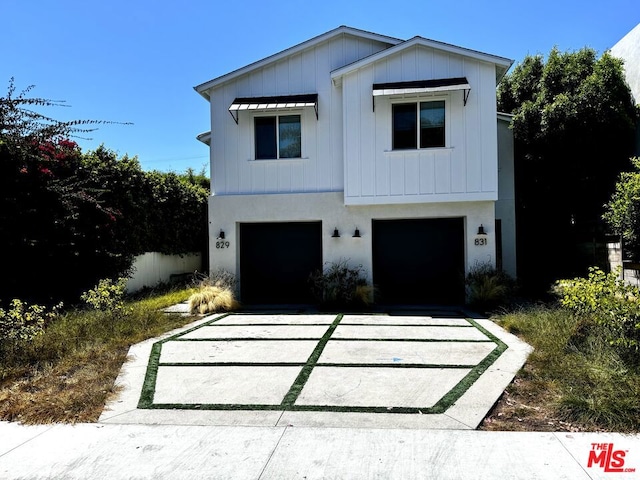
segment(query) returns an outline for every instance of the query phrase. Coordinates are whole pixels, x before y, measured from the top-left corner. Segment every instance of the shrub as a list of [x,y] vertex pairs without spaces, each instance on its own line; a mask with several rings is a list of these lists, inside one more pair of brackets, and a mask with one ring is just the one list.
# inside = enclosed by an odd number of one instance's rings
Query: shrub
[[223,312],[235,310],[241,306],[235,297],[235,291],[237,284],[235,275],[225,270],[219,270],[199,279],[199,284],[198,291],[190,296],[189,301],[189,306],[191,314],[201,314]]
[[124,296],[127,280],[126,278],[121,277],[114,281],[111,279],[102,279],[94,288],[82,293],[81,298],[84,302],[95,310],[106,311],[116,313],[124,313],[125,309]]
[[353,307],[359,305],[370,305],[373,301],[373,287],[369,286],[364,275],[364,269],[361,264],[352,268],[345,259],[340,261],[326,264],[323,270],[319,270],[315,272],[310,276],[310,280],[312,292],[322,306],[336,308]]
[[59,306],[48,312],[46,311],[45,307],[38,305],[30,305],[30,306],[18,299],[13,299],[9,310],[0,309],[0,342],[9,341],[29,341],[44,332],[45,324],[56,315],[56,311]]
[[514,291],[515,286],[515,282],[508,274],[497,270],[489,263],[476,263],[471,269],[465,280],[467,299],[469,304],[482,309],[487,310],[493,309],[507,302]]
[[636,353],[640,345],[640,289],[618,278],[619,271],[614,271],[607,274],[597,267],[591,267],[587,278],[579,278],[559,280],[555,283],[554,290],[559,297],[561,305],[571,310],[577,314],[584,315],[592,319],[595,324],[604,327],[604,332],[611,344]]

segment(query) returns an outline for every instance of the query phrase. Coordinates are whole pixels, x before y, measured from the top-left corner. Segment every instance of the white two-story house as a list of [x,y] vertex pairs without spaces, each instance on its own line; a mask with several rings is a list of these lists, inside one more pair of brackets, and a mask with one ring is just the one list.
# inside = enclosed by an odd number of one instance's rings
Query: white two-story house
[[210,104],[211,131],[197,137],[210,146],[211,194],[209,201],[210,271],[224,269],[236,274],[244,303],[300,303],[310,301],[308,275],[328,263],[344,261],[361,267],[377,289],[377,301],[384,303],[460,303],[464,301],[464,277],[475,264],[488,263],[515,275],[515,235],[513,189],[513,149],[508,126],[510,118],[496,111],[496,85],[512,64],[512,60],[419,37],[403,40],[343,26],[195,87]]

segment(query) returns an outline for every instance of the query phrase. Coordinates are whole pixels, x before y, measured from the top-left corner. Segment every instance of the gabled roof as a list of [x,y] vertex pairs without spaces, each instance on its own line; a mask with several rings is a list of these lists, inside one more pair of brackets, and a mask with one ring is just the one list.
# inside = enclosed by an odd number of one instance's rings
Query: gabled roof
[[205,99],[209,100],[208,90],[229,81],[256,69],[261,68],[289,56],[317,45],[336,36],[345,34],[357,37],[378,41],[392,45],[396,45],[402,42],[402,40],[346,26],[339,27],[263,59],[194,87],[195,90],[202,95]]
[[460,55],[478,60],[495,64],[496,70],[496,81],[499,81],[513,64],[513,60],[506,58],[444,43],[417,36],[411,39],[388,48],[345,66],[331,72],[331,77],[335,83],[339,83],[342,76],[377,61],[417,45],[422,46]]

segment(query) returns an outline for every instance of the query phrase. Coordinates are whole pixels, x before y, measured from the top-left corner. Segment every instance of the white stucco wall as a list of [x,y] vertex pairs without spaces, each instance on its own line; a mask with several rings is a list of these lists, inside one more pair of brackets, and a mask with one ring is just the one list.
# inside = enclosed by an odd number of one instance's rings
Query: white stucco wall
[[[208,202],[211,214],[209,227],[210,241],[210,271],[224,269],[239,275],[239,224],[250,222],[277,222],[322,221],[323,235],[323,263],[347,259],[354,265],[360,264],[366,269],[370,282],[372,278],[372,219],[397,219],[463,217],[465,221],[465,261],[467,273],[476,262],[488,262],[495,265],[495,210],[494,201],[424,204],[345,206],[342,192],[323,193],[225,196],[212,196]],[[479,247],[475,243],[477,230],[482,223],[487,233],[487,244]],[[228,248],[216,248],[216,239],[221,229],[225,232],[225,240],[229,242]],[[331,238],[334,228],[339,228],[341,238]],[[362,238],[352,238],[356,226],[360,231]]]
[[130,293],[140,290],[146,287],[153,287],[162,282],[169,282],[171,275],[191,273],[202,269],[202,259],[200,253],[187,254],[183,256],[175,255],[167,255],[156,252],[148,252],[135,258],[133,266],[133,274],[127,282],[126,291]]

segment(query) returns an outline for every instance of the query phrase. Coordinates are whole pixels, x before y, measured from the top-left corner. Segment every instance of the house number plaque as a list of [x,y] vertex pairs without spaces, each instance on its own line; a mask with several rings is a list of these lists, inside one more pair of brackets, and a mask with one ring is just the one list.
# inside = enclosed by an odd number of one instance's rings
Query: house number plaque
[[483,237],[477,237],[479,238],[475,238],[475,245],[478,246],[482,246],[487,245],[487,238]]
[[216,249],[226,249],[230,247],[230,242],[228,241],[217,241],[216,244]]

